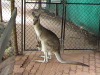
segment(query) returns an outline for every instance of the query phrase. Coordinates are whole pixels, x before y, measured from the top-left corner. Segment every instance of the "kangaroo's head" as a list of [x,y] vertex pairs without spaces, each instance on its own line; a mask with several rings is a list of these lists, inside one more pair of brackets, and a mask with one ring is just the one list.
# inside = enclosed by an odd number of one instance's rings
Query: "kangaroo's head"
[[40,24],[40,17],[39,19],[40,15],[41,14],[36,15],[33,11],[32,14],[34,19],[33,20],[33,24],[35,25]]

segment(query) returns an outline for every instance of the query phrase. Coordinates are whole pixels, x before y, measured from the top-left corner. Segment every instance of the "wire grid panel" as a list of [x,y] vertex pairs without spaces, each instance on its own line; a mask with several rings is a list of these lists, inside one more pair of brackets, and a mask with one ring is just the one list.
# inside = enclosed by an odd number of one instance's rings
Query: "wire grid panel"
[[[39,4],[35,5],[33,2],[32,4],[28,3],[26,5],[26,12],[25,10],[26,14],[25,27],[25,50],[31,50],[36,49],[37,41],[36,33],[35,33],[34,29],[33,20],[32,11],[37,12],[35,13],[40,13],[41,14],[40,19],[40,21],[41,25],[55,33],[58,37],[59,39],[61,35],[61,30],[62,20],[60,18],[58,19],[54,19],[59,17],[55,17],[56,16],[52,13],[48,13],[48,10],[44,9],[40,10],[42,9],[38,10],[37,11],[38,7],[37,5]],[[42,8],[46,8],[46,4],[42,4]]]

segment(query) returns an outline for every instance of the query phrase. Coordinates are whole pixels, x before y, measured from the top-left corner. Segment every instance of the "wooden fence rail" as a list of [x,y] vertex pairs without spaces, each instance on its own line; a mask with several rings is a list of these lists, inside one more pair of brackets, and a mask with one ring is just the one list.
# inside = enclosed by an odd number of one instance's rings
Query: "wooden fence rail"
[[2,37],[1,35],[0,44],[0,63],[2,61],[2,57],[5,51],[10,38],[13,27],[14,26],[17,13],[17,8],[15,8],[9,21],[5,30],[4,31]]

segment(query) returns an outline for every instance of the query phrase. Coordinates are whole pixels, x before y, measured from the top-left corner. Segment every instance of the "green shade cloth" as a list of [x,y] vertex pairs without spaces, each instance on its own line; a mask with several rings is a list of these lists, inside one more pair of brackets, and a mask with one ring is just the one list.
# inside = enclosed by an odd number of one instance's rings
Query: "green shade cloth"
[[[100,2],[99,0],[66,0],[67,2],[68,3],[89,3],[89,6],[88,4],[66,4],[66,19],[72,22],[76,25],[83,28],[84,29],[96,35],[98,35],[99,31],[99,27],[100,13],[100,5],[98,5]],[[54,12],[58,12],[58,15],[61,16],[62,16],[62,4],[58,4],[57,9],[58,7],[58,11],[56,11],[56,5],[54,4],[47,4],[46,9],[47,9],[51,12],[56,13]],[[49,2],[49,0],[46,1]],[[96,4],[97,2],[97,6]]]

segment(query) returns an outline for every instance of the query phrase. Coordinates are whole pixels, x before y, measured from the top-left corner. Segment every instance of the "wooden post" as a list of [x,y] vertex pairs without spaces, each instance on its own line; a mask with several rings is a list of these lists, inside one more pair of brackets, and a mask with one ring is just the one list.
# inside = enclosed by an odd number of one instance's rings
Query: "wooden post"
[[10,0],[11,2],[11,15],[15,7],[15,0]]
[[2,5],[1,0],[0,1],[0,21],[2,22],[3,21],[2,16]]
[[[13,31],[14,43],[14,48],[16,52],[16,56],[17,55],[19,54],[18,49],[17,40],[17,36],[16,27],[16,23],[14,23],[15,25],[13,27]],[[11,0],[11,15],[15,7],[15,0]]]

